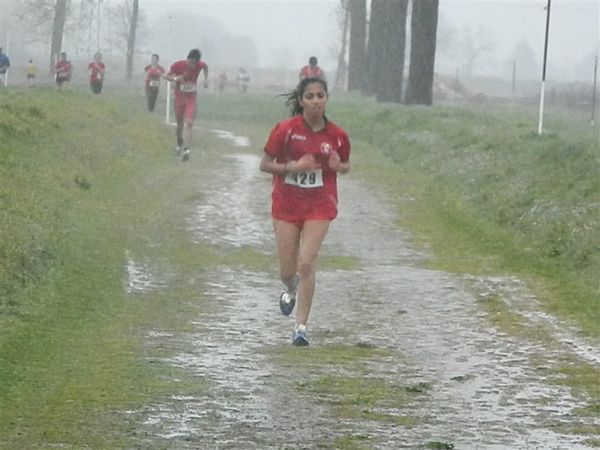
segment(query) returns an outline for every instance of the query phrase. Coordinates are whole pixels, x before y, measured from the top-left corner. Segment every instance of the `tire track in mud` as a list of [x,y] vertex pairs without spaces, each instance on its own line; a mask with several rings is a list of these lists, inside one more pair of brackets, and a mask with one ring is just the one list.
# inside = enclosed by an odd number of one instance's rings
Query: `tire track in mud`
[[[419,267],[422,255],[410,248],[408,236],[395,225],[395,212],[386,207],[384,195],[371,192],[351,176],[340,179],[341,216],[333,223],[323,248],[323,255],[346,255],[360,260],[359,270],[319,271],[311,322],[312,346],[364,343],[391,351],[393,356],[366,362],[356,376],[375,377],[394,384],[423,386],[423,395],[385,414],[416,417],[416,422],[403,427],[392,421],[336,418],[326,403],[297,388],[299,382],[310,382],[328,373],[334,373],[339,367],[285,368],[270,356],[270,351],[289,346],[293,319],[280,316],[276,301],[280,285],[267,273],[221,269],[209,273],[204,293],[211,303],[190,320],[195,332],[147,332],[147,343],[172,349],[172,356],[162,358],[159,363],[180,368],[211,383],[207,395],[175,396],[134,413],[140,418],[136,434],[142,438],[144,448],[302,448],[331,447],[337,437],[361,435],[369,438],[364,443],[374,448],[418,448],[431,441],[452,443],[459,449],[583,449],[582,436],[561,434],[551,431],[561,424],[573,424],[572,411],[586,403],[573,397],[568,389],[554,384],[548,367],[568,354],[569,349],[553,348],[502,334],[490,326],[472,288],[473,280]],[[258,156],[241,153],[224,156],[209,178],[200,176],[198,188],[205,196],[191,213],[187,224],[193,241],[228,247],[248,246],[267,255],[274,255],[269,208],[270,179],[258,171]],[[547,366],[532,366],[533,355],[547,362]],[[506,287],[511,282],[497,277],[495,284]],[[477,279],[480,285],[490,284],[488,279]],[[512,291],[513,296],[526,294]],[[587,425],[600,426],[598,421]]]

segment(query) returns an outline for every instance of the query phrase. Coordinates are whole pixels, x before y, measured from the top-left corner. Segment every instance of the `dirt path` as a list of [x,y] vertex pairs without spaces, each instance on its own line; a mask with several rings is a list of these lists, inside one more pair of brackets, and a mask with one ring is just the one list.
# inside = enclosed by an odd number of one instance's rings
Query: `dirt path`
[[[317,291],[310,325],[311,347],[297,350],[289,344],[294,319],[281,317],[276,303],[280,285],[272,274],[223,268],[204,275],[209,281],[203,288],[208,301],[190,321],[190,333],[146,330],[147,345],[170,349],[170,354],[157,363],[180,368],[209,383],[205,393],[186,396],[174,395],[134,413],[141,448],[332,448],[349,442],[362,448],[554,449],[583,449],[583,437],[559,431],[574,424],[573,410],[586,404],[553,381],[548,365],[580,351],[591,363],[599,362],[597,347],[577,341],[554,320],[536,313],[529,295],[516,279],[473,279],[421,268],[422,255],[411,248],[407,235],[395,225],[394,212],[387,208],[385,195],[371,192],[352,174],[340,180],[341,214],[330,230],[322,255],[359,261],[356,270],[321,270],[318,274]],[[257,171],[258,156],[241,152],[224,156],[210,177],[199,176],[196,189],[205,195],[190,212],[187,224],[191,242],[207,242],[224,248],[248,246],[269,256],[274,252],[268,207],[270,179]],[[504,334],[492,328],[480,303],[492,293],[507,298],[507,302],[551,326],[559,338],[551,348]],[[168,273],[159,275],[130,257],[127,290],[132,293],[164,287],[171,281]],[[346,402],[349,393],[341,387],[350,380],[356,390],[374,394],[374,384],[384,393],[367,413],[361,409],[360,400]],[[335,348],[371,350],[373,354],[358,361],[332,361],[322,357]],[[301,352],[295,365],[292,352]],[[582,425],[600,426],[600,420]]]

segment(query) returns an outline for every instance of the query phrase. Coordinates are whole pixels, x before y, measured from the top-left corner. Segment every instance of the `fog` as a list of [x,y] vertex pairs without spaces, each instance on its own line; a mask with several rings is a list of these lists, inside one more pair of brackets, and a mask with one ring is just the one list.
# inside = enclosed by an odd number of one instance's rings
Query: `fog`
[[[260,1],[144,1],[143,6],[153,27],[169,24],[167,11],[181,11],[207,17],[220,24],[228,33],[254,42],[258,55],[257,61],[240,61],[246,65],[257,65],[263,67],[300,66],[312,55],[318,56],[322,66],[329,71],[335,70],[340,35],[338,22],[340,1],[302,1],[282,0]],[[440,37],[445,40],[438,50],[437,70],[446,73],[464,72],[463,62],[468,39],[492,41],[491,49],[487,50],[479,57],[472,75],[491,75],[508,77],[511,71],[506,62],[512,59],[512,53],[518,43],[524,40],[537,55],[535,63],[541,67],[546,15],[545,10],[546,0],[485,1],[481,0],[440,0]],[[552,2],[549,54],[549,65],[552,69],[552,76],[562,80],[578,79],[586,75],[578,73],[577,67],[587,58],[590,65],[592,55],[598,52],[600,37],[600,2],[593,0],[579,0],[559,1]],[[217,55],[205,54],[207,61]]]
[[[140,25],[136,58],[138,65],[146,61],[152,52],[159,52],[165,63],[184,58],[190,48],[197,47],[203,50],[205,60],[214,67],[245,65],[252,68],[274,68],[295,70],[305,64],[309,56],[315,55],[326,72],[334,72],[340,45],[340,0],[272,0],[202,1],[198,0],[176,1],[139,0],[143,19]],[[464,78],[480,76],[510,78],[514,61],[520,58],[517,69],[522,78],[540,78],[546,15],[545,10],[546,0],[507,0],[501,1],[469,0],[441,0],[436,63],[436,72]],[[552,4],[548,62],[548,79],[557,81],[590,80],[593,72],[593,58],[600,46],[600,3],[596,0],[554,0]],[[35,46],[25,40],[32,40],[26,26],[7,14],[16,1],[0,0],[0,42],[4,43],[9,32],[12,37],[10,45],[14,57],[23,59],[32,55],[47,59],[47,44]],[[109,18],[105,18],[97,32],[97,39],[89,39],[83,46],[81,36],[75,36],[66,28],[62,47],[75,58],[90,58],[96,46],[116,59],[124,50],[115,38],[117,34]],[[126,2],[119,0],[104,0],[104,10]]]

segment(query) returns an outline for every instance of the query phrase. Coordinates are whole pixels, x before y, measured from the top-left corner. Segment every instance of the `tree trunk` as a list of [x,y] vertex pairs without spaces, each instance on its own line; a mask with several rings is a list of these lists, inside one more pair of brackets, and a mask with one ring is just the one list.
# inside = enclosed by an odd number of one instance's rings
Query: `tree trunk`
[[349,8],[351,24],[350,31],[349,59],[348,76],[348,90],[352,91],[361,90],[365,90],[366,84],[366,0],[349,0],[348,4]]
[[130,28],[127,43],[127,51],[126,74],[126,78],[131,81],[132,77],[133,67],[133,62],[135,50],[136,33],[139,11],[139,0],[133,0],[133,6],[131,15],[130,20]]
[[347,75],[347,68],[345,58],[347,48],[347,44],[349,24],[349,11],[346,2],[342,0],[342,6],[344,13],[343,25],[341,43],[341,47],[340,52],[338,57],[336,73],[334,84],[334,88],[341,90],[345,90],[345,82]]
[[62,42],[65,22],[66,20],[67,0],[56,0],[54,11],[54,15],[52,32],[52,36],[50,54],[49,73],[53,75],[56,60],[62,49]]
[[405,101],[406,104],[414,104],[431,105],[433,101],[433,86],[436,44],[439,0],[413,0],[412,5],[411,36],[411,44],[409,74],[408,84]]
[[408,0],[372,0],[369,28],[369,40],[367,58],[367,92],[376,96],[379,101],[401,102],[405,57],[406,33],[406,24]]

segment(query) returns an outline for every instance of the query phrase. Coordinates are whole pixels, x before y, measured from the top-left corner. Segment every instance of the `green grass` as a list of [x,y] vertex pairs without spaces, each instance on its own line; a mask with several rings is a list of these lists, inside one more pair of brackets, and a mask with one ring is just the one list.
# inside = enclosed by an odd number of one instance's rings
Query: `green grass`
[[369,440],[369,435],[365,434],[356,434],[337,438],[333,443],[333,448],[343,450],[365,450],[371,448],[368,444]]
[[[172,238],[161,248],[170,265],[180,269],[181,277],[191,276],[174,254],[188,240],[184,230],[165,226],[181,213],[178,199],[183,193],[180,185],[172,179],[190,179],[194,174],[177,171],[167,154],[172,135],[153,117],[141,113],[126,102],[71,92],[62,93],[39,89],[34,94],[16,91],[5,92],[0,99],[0,126],[3,132],[0,154],[1,203],[0,214],[0,400],[0,448],[30,448],[63,444],[76,448],[127,448],[127,419],[113,412],[139,407],[173,390],[206,389],[206,383],[172,369],[154,367],[144,360],[138,330],[157,322],[176,330],[183,315],[197,307],[186,300],[198,293],[183,285],[178,295],[126,296],[123,289],[125,250],[130,250],[134,256],[147,252],[149,241],[163,241],[167,228]],[[205,252],[183,253],[202,265]],[[174,377],[183,380],[175,387],[171,381]]]
[[376,358],[378,359],[391,356],[393,351],[387,349],[373,348],[360,345],[329,344],[320,346],[310,347],[305,349],[301,352],[292,347],[278,348],[272,351],[272,355],[280,365],[291,367],[302,366],[300,367],[327,366],[342,366],[346,368],[353,367],[357,367],[363,365],[365,361]]
[[474,273],[516,273],[527,279],[540,280],[549,288],[545,300],[552,311],[575,320],[590,334],[600,337],[600,282],[597,275],[600,271],[600,151],[597,130],[564,121],[548,120],[548,131],[540,137],[531,132],[532,117],[520,112],[505,110],[495,112],[454,108],[424,108],[384,107],[366,103],[360,110],[350,111],[345,103],[340,113],[360,150],[359,163],[364,164],[366,176],[383,181],[388,190],[417,201],[399,201],[400,221],[418,233],[432,248],[435,254],[433,265],[447,270]]

